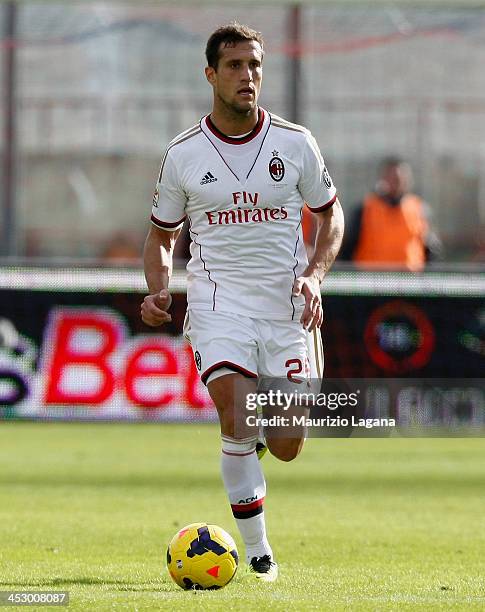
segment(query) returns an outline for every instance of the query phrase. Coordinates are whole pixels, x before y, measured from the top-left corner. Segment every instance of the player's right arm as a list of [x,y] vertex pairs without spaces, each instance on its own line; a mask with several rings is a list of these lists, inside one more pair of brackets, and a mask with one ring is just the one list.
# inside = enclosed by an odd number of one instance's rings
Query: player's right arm
[[181,232],[180,228],[174,231],[167,231],[152,225],[146,238],[143,255],[145,276],[149,292],[141,306],[141,315],[143,322],[151,326],[158,326],[171,320],[171,315],[167,312],[171,304],[171,297],[168,290],[170,278],[172,273],[173,252],[176,240]]
[[149,293],[145,298],[141,306],[141,317],[144,323],[151,326],[158,326],[171,320],[171,315],[167,312],[172,302],[169,290],[169,283],[172,272],[173,253],[175,244],[181,230],[185,216],[186,195],[179,182],[176,164],[172,158],[169,147],[163,158],[154,197],[151,219],[152,223],[145,242],[144,251],[144,270]]

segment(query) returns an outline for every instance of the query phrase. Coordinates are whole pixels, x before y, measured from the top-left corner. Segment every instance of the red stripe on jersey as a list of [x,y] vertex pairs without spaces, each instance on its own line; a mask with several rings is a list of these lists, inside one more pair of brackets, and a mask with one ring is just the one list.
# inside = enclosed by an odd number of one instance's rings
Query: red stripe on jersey
[[176,222],[166,222],[162,221],[157,218],[152,214],[151,217],[151,221],[158,227],[162,229],[168,228],[172,228],[172,229],[177,227],[184,222],[184,221],[186,217],[185,216],[180,220]]
[[204,384],[206,384],[207,379],[211,373],[223,367],[233,370],[238,373],[240,373],[247,377],[252,378],[257,378],[257,374],[254,373],[238,365],[228,361],[222,361],[218,362],[210,367],[201,374],[201,379]]
[[241,512],[250,511],[263,505],[264,501],[264,497],[260,499],[248,504],[231,504],[231,507],[233,511]]
[[309,209],[312,213],[324,212],[323,211],[329,208],[334,204],[337,199],[337,195],[335,195],[330,201],[323,205],[319,207],[314,208],[310,207],[307,202],[307,205]]
[[207,116],[205,120],[208,128],[216,137],[226,143],[238,145],[248,143],[257,136],[260,132],[263,126],[265,114],[264,115],[264,110],[260,108],[259,111],[259,115],[257,124],[249,134],[241,138],[235,137],[230,137],[224,134],[215,126],[210,118],[210,115]]

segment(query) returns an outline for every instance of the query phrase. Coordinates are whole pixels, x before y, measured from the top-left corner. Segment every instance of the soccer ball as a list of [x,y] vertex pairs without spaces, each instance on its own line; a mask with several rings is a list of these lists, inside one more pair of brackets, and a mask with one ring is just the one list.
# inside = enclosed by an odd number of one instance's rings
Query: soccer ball
[[177,532],[169,543],[167,551],[167,567],[172,578],[182,589],[219,589],[229,583],[236,573],[238,565],[238,555],[235,543],[231,536],[219,526],[202,523],[194,523],[188,525]]

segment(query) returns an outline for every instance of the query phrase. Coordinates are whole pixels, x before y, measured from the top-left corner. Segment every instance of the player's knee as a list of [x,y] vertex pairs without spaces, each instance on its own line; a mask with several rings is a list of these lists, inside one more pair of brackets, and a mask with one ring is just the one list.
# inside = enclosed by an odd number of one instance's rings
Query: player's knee
[[299,452],[291,450],[292,451],[286,450],[284,451],[279,453],[277,456],[278,459],[284,462],[289,462],[293,460],[298,456]]
[[284,440],[280,439],[271,441],[267,440],[268,448],[272,454],[274,456],[280,460],[285,462],[289,462],[295,459],[300,453],[303,447],[304,439],[286,439]]
[[303,445],[297,444],[293,445],[288,448],[284,449],[284,450],[279,458],[280,460],[285,462],[289,462],[295,459],[300,453]]

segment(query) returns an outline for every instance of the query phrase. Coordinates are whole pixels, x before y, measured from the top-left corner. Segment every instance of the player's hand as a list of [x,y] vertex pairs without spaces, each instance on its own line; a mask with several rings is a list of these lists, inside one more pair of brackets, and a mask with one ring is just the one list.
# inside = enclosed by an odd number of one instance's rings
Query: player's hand
[[149,295],[145,297],[141,307],[141,318],[145,324],[155,327],[171,321],[172,319],[171,315],[167,312],[170,307],[172,300],[170,293],[166,289],[162,289],[159,293]]
[[292,293],[294,297],[303,294],[305,301],[305,307],[301,317],[300,321],[307,330],[311,332],[317,327],[321,327],[323,320],[323,312],[321,298],[320,285],[316,277],[307,277],[301,276],[296,279],[294,283]]

